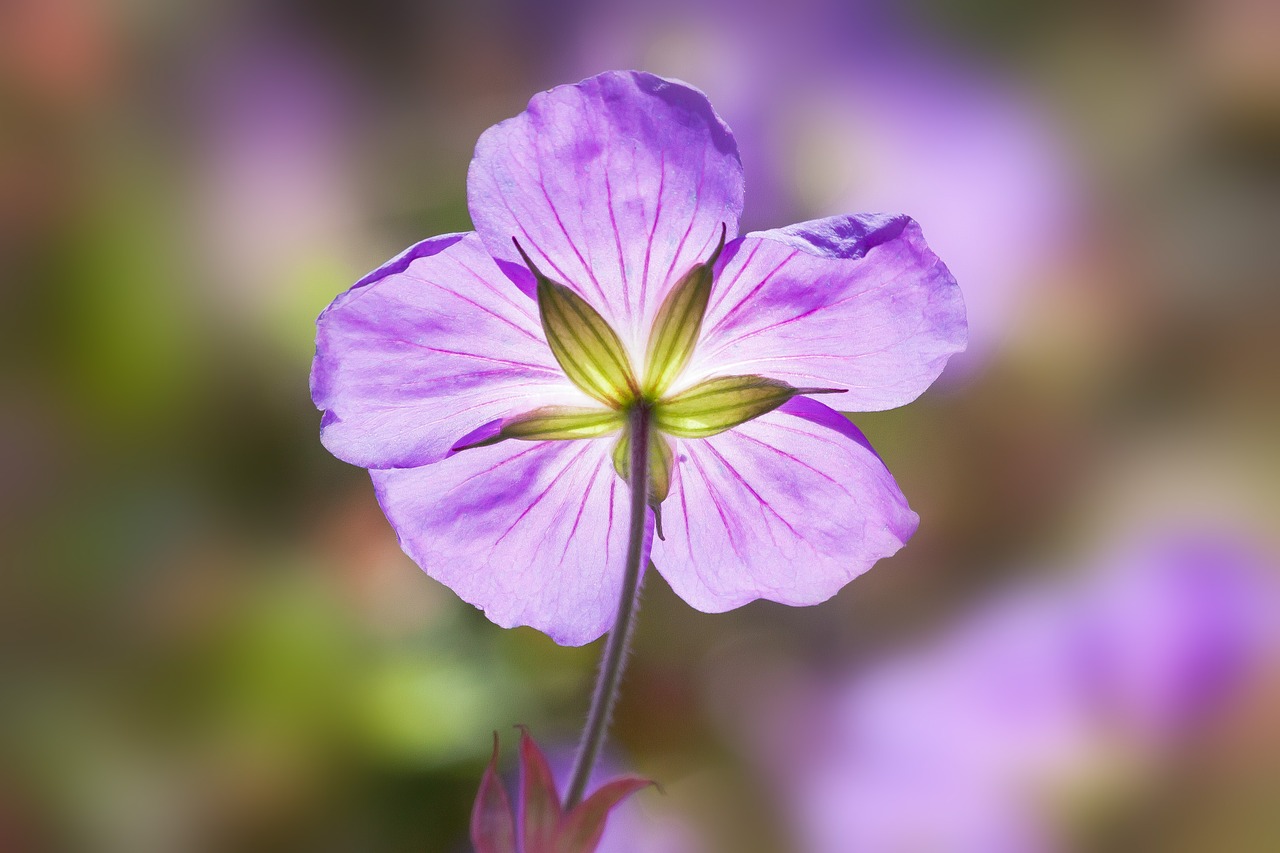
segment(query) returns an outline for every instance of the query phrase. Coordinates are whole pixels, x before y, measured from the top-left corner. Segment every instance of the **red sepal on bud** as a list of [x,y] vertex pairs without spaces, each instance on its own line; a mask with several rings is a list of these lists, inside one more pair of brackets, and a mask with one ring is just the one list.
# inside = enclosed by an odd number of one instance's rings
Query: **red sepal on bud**
[[594,853],[601,839],[609,812],[632,794],[655,783],[638,777],[626,776],[608,782],[571,810],[564,812],[548,763],[526,728],[521,727],[520,760],[520,792],[518,810],[513,812],[510,799],[497,774],[498,737],[495,731],[493,755],[483,775],[471,817],[471,837],[476,853]]

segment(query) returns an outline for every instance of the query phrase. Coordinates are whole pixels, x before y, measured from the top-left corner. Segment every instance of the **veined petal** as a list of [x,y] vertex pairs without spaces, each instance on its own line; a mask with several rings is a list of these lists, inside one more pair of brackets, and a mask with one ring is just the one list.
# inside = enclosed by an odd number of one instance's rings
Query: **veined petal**
[[965,311],[959,288],[942,262],[929,250],[916,223],[907,217],[870,215],[837,217],[749,235],[726,247],[695,356],[680,382],[690,384],[710,375],[725,373],[762,374],[797,385],[848,390],[836,404],[850,411],[873,411],[901,406],[919,396],[941,372],[949,357],[964,348],[966,339]]
[[548,277],[572,287],[596,308],[622,338],[637,364],[644,353],[648,330],[667,289],[714,250],[724,224],[734,238],[743,202],[743,173],[734,138],[701,92],[685,84],[645,73],[613,71],[533,96],[526,111],[487,130],[479,139],[468,176],[468,202],[472,219],[487,248],[517,283],[533,293],[533,283],[512,243],[513,236]]
[[[435,464],[411,469],[375,470],[371,472],[380,503],[406,553],[427,572],[503,627],[527,625],[544,632],[561,645],[581,645],[600,637],[611,625],[616,614],[628,542],[629,488],[614,473],[610,457],[611,439],[577,441],[507,442],[460,452]],[[650,521],[641,562],[646,561],[653,527]]]
[[311,376],[312,399],[324,412],[321,435],[324,445],[340,459],[369,468],[413,467],[441,460],[460,437],[487,422],[548,405],[583,405],[592,402],[565,378],[543,336],[536,303],[510,284],[474,234],[452,234],[422,242],[369,275],[334,300],[317,321],[317,350]]
[[792,605],[809,605],[824,601],[878,560],[896,552],[915,531],[918,521],[887,469],[861,433],[844,416],[814,400],[800,397],[765,415],[707,439],[675,440],[677,464],[670,495],[663,505],[665,541],[654,542],[654,563],[675,592],[694,607],[707,612],[723,612],[760,598]]

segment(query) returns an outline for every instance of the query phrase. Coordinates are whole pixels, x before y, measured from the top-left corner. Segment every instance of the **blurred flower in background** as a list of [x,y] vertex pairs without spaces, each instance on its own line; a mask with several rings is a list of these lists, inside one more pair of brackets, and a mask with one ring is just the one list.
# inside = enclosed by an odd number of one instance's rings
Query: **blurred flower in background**
[[[1238,0],[1167,5],[972,2],[612,3],[203,2],[104,6],[83,0],[18,0],[0,5],[0,704],[0,849],[105,851],[466,850],[468,812],[495,730],[523,721],[552,743],[573,741],[596,653],[557,647],[530,631],[498,632],[403,558],[362,474],[325,454],[305,384],[316,316],[328,300],[398,249],[431,234],[468,230],[464,177],[477,135],[546,88],[628,65],[685,79],[707,92],[742,143],[748,187],[747,228],[878,207],[915,216],[969,297],[976,360],[908,409],[856,418],[923,519],[910,546],[822,606],[800,612],[761,603],[721,616],[693,615],[658,579],[649,584],[615,731],[615,769],[659,780],[667,791],[630,802],[642,827],[673,826],[688,850],[794,851],[796,826],[834,828],[838,789],[864,796],[870,778],[888,810],[908,779],[928,780],[962,829],[996,828],[1069,849],[1278,850],[1273,796],[1280,782],[1275,659],[1238,626],[1264,601],[1253,582],[1275,567],[1228,557],[1233,548],[1274,555],[1280,506],[1280,288],[1280,92],[1274,4]],[[1225,556],[1193,560],[1184,541],[1160,546],[1186,559],[1102,554],[1175,517],[1186,531],[1230,529]],[[803,755],[805,731],[880,738],[882,747],[782,775],[762,772],[776,741]],[[842,730],[758,720],[777,699],[793,709],[846,709]],[[961,791],[905,737],[927,722],[927,743],[984,782]],[[1002,786],[1017,775],[1033,777],[1037,799],[1010,824]],[[1038,566],[1097,564],[1087,579],[1047,579]]]
[[[804,748],[778,750],[771,757],[797,825],[798,849],[817,851],[873,850],[1022,851],[1065,850],[1118,831],[1137,798],[1188,767],[1188,754],[1240,722],[1241,699],[1277,687],[1274,668],[1280,648],[1280,594],[1274,560],[1233,539],[1178,531],[1150,538],[1076,577],[1059,577],[1003,593],[912,649],[879,662],[841,687],[823,689],[822,707],[800,709],[792,721],[770,715],[751,741],[767,745],[792,725],[811,725]],[[1230,838],[1250,839],[1247,825]]]
[[217,306],[233,321],[270,334],[296,335],[291,316],[297,302],[315,295],[307,286],[355,268],[370,245],[364,230],[362,189],[351,165],[354,156],[352,136],[359,117],[351,88],[333,62],[314,46],[294,43],[293,35],[284,31],[234,37],[200,64],[193,85],[195,100],[187,108],[197,169],[193,213],[203,280]]

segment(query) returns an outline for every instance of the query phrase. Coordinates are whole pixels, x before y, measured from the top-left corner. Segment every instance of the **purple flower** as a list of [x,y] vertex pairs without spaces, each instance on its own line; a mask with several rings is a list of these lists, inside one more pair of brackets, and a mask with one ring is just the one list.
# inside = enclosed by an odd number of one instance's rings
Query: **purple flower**
[[820,602],[908,540],[919,521],[869,443],[842,414],[805,395],[836,392],[842,408],[869,412],[903,405],[922,393],[965,342],[964,310],[958,287],[909,217],[851,214],[738,237],[744,178],[734,138],[703,95],[686,85],[639,72],[611,72],[534,96],[527,111],[490,129],[480,137],[467,181],[474,232],[426,239],[360,281],[320,315],[312,385],[326,447],[344,460],[370,468],[379,500],[410,557],[502,626],[532,625],[564,645],[588,643],[608,629],[617,611],[628,542],[628,443],[635,410],[651,413],[648,530],[644,550],[678,595],[702,611],[721,612],[761,597],[797,606]]
[[[850,850],[1052,851],[1066,848],[1063,825],[1091,818],[1088,807],[1110,807],[1164,769],[1163,762],[1235,702],[1275,662],[1280,607],[1274,575],[1265,557],[1223,536],[1179,534],[1146,541],[1114,558],[1082,582],[1045,584],[1015,591],[987,605],[929,643],[861,675],[814,708],[791,709],[812,737],[810,747],[774,756],[773,776],[784,778],[804,850],[820,853]],[[787,724],[775,716],[756,740],[773,738]]]

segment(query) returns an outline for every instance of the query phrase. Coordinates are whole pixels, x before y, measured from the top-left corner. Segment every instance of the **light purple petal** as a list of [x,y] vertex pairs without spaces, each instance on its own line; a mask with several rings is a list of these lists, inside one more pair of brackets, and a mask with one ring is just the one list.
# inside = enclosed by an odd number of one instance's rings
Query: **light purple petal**
[[600,637],[612,624],[618,603],[628,538],[629,490],[613,471],[610,440],[537,442],[510,441],[463,451],[435,464],[418,468],[371,471],[380,504],[398,534],[401,546],[418,565],[502,627],[532,626],[562,645],[581,645]]
[[964,349],[966,335],[965,312],[960,290],[942,262],[927,247],[916,222],[905,216],[864,215],[836,217],[748,235],[724,250],[696,356],[681,381],[687,385],[712,374],[761,374],[800,386],[844,389],[849,392],[834,402],[844,411],[871,411],[896,407],[914,400],[939,375],[951,355]]
[[890,474],[858,430],[844,416],[809,398],[797,398],[775,411],[708,439],[675,441],[676,471],[669,498],[662,504],[665,540],[654,543],[654,563],[676,593],[691,605],[706,612],[723,612],[760,597],[796,606],[822,602],[879,560],[896,552],[915,531],[918,521]]
[[608,72],[536,95],[525,112],[491,128],[480,137],[467,179],[471,217],[487,248],[519,284],[532,287],[511,239],[516,238],[544,273],[577,290],[607,319],[636,357],[643,354],[645,336],[666,288],[713,251],[723,223],[734,237],[743,203],[744,179],[736,143],[703,94],[685,84],[641,72]]
[[341,459],[370,468],[411,467],[441,460],[461,436],[490,421],[543,405],[591,403],[564,376],[545,341],[534,302],[519,291],[499,271],[475,234],[454,234],[423,241],[375,271],[334,300],[318,319],[317,350],[311,377],[312,400],[325,411],[321,435],[324,446]]

